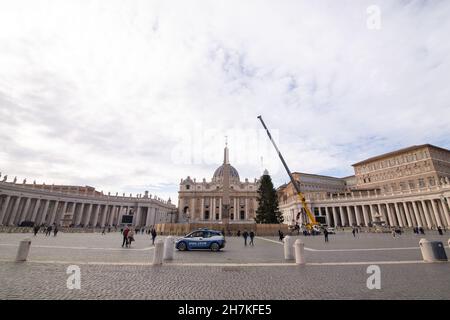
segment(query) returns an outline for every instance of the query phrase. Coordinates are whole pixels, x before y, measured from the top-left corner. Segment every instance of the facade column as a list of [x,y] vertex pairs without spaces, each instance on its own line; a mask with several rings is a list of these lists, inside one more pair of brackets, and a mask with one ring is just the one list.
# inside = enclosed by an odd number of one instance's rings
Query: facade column
[[86,213],[82,218],[81,222],[85,228],[89,223],[90,219],[90,216],[91,218],[93,204],[92,203],[88,203],[90,204],[87,204],[87,208]]
[[85,204],[86,203],[81,203],[81,207],[80,208],[79,213],[76,217],[75,224],[75,226],[77,226],[81,224],[81,220],[83,215]]
[[[141,218],[141,207],[137,206],[135,212],[134,226],[139,226]],[[121,207],[119,207],[119,210],[121,210]],[[120,212],[119,215],[120,217]]]
[[222,218],[222,212],[223,214],[222,209],[223,204],[222,200],[222,197],[220,197],[219,200],[219,219],[221,222]]
[[440,217],[440,213],[435,203],[434,204],[434,199],[431,199],[432,209],[434,211],[434,215],[437,223],[437,227],[438,226],[442,227],[443,225]]
[[112,205],[111,211],[110,212],[110,216],[108,221],[108,225],[111,226],[113,225],[114,217],[115,213],[117,209],[116,205]]
[[3,225],[3,220],[6,214],[7,209],[9,205],[11,198],[12,197],[8,195],[5,200],[1,209],[0,214],[0,225]]
[[40,207],[41,203],[41,199],[37,199],[32,213],[32,217],[35,218]]
[[346,206],[347,215],[349,224],[351,226],[353,226],[355,222],[353,218],[353,217],[350,206]]
[[[57,225],[60,225],[61,223],[62,218],[63,220],[65,213],[66,215],[67,208],[69,203],[66,201],[56,201],[55,204],[56,207],[55,212],[55,221]],[[61,202],[63,202],[63,206],[61,212],[58,212],[59,204]]]
[[381,204],[377,204],[378,211],[379,215],[381,215],[382,218],[386,224],[389,224],[389,220],[386,214],[383,209]]
[[145,226],[147,227],[151,225],[151,214],[153,210],[152,209],[154,208],[150,207],[147,207],[147,214]]
[[341,225],[343,228],[346,224],[347,220],[345,219],[344,210],[343,212],[343,207],[341,206],[340,205],[339,210],[341,221]]
[[211,209],[210,220],[215,220],[216,208],[216,199],[215,195],[212,199],[212,205]]
[[325,210],[327,222],[328,226],[331,226],[331,215],[329,211],[329,207],[325,207]]
[[358,206],[356,205],[355,204],[354,209],[356,220],[356,222],[358,226],[361,226],[361,218],[360,213],[358,209]]
[[248,210],[249,212],[248,207],[248,198],[245,198],[245,218],[246,220],[250,219],[248,217]]
[[16,217],[20,202],[22,198],[19,196],[17,196],[11,214],[9,218],[8,225],[13,225]]
[[396,211],[397,219],[399,223],[400,228],[401,227],[405,227],[406,225],[406,224],[402,215],[402,213],[399,208],[398,203],[399,202],[395,202],[394,205]]
[[432,220],[425,202],[424,200],[421,200],[422,208],[425,214],[425,217],[428,228],[432,229],[431,228],[432,226]]
[[[50,200],[42,200],[46,202],[45,203],[42,211],[42,216],[46,216],[47,215],[48,207],[49,209]],[[36,209],[33,215],[31,221],[36,221],[36,219],[38,211]],[[51,219],[50,224],[54,223],[53,222]]]
[[31,200],[32,200],[31,198],[27,198],[25,205],[22,211],[21,215],[19,219],[19,223],[21,223],[23,221],[27,220],[28,211],[30,206]]
[[409,211],[407,207],[407,204],[405,202],[401,202],[402,208],[403,206],[403,211],[404,211],[407,222],[408,227],[413,227],[413,225],[411,217]]
[[338,216],[336,210],[336,209],[333,205],[332,210],[332,211],[334,222],[334,227],[336,228],[338,225]]
[[205,204],[205,199],[203,196],[201,199],[200,219],[200,220],[204,221],[205,219],[205,207],[204,202]]
[[418,209],[418,207],[415,201],[412,201],[412,205],[415,217],[416,217],[418,227],[424,227],[424,224],[421,218],[420,213]]
[[105,204],[103,208],[102,213],[101,221],[100,225],[102,228],[105,227],[106,222],[106,218],[108,210],[109,205],[107,204]]
[[391,226],[395,226],[396,224],[395,220],[394,219],[393,215],[390,209],[389,203],[385,203],[388,215],[389,223],[387,223]]
[[97,226],[99,213],[100,212],[101,204],[97,204],[96,211],[95,209],[94,216],[92,222],[92,226],[95,228]]
[[[362,207],[363,216],[365,224],[365,226],[369,226],[370,220],[367,210],[366,206],[364,205],[360,206]],[[370,209],[370,206],[369,207]]]
[[[450,216],[449,209],[448,209],[446,201],[443,199],[441,199],[441,204],[444,210],[444,214],[447,222],[447,226],[450,227]],[[1,223],[1,219],[0,221]]]

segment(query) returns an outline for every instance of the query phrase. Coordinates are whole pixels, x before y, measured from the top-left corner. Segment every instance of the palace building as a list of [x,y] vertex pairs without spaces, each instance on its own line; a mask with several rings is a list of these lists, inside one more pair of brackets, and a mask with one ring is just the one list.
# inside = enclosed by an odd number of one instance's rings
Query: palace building
[[216,169],[210,182],[203,179],[200,183],[189,177],[181,180],[178,199],[179,221],[201,223],[255,223],[255,217],[257,206],[257,191],[259,184],[259,180],[255,179],[252,183],[247,179],[241,182],[238,171],[229,163],[229,151],[227,145],[224,150],[224,160],[222,165]]
[[[427,144],[410,147],[370,158],[353,165],[355,175],[344,178],[338,178],[301,173],[294,173],[295,179],[299,182],[308,204],[314,213],[318,221],[333,226],[370,226],[376,224],[384,224],[388,226],[413,227],[418,226],[427,228],[450,227],[450,182],[450,150]],[[280,207],[285,219],[285,223],[295,224],[298,213],[301,209],[301,205],[291,183],[279,186],[278,191]],[[305,219],[304,215],[300,215],[301,220]]]

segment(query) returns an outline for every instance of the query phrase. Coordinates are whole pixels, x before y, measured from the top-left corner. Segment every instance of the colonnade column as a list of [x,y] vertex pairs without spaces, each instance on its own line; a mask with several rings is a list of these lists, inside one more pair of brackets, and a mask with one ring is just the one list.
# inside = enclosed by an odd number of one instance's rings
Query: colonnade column
[[92,220],[92,226],[95,228],[97,226],[98,218],[100,210],[101,204],[97,204],[96,210],[95,210],[93,219]]
[[338,220],[338,216],[336,210],[336,209],[333,205],[332,210],[334,222],[334,227],[337,227],[338,223],[337,224]]
[[[42,200],[46,202],[45,203],[42,212],[42,216],[46,216],[47,214],[48,209],[50,204],[50,200]],[[35,222],[37,216],[38,210],[35,210],[31,219],[31,221]],[[50,219],[51,217],[50,224],[53,224],[53,220],[51,216]]]
[[421,218],[420,213],[418,209],[418,207],[415,201],[412,201],[412,205],[414,213],[415,216],[417,221],[417,225],[420,227],[424,227],[424,224]]
[[435,203],[434,202],[433,198],[431,201],[433,212],[434,210],[434,215],[436,219],[437,225],[438,226],[442,227],[443,225],[440,217],[440,213]]
[[8,207],[11,199],[11,196],[7,195],[5,200],[1,209],[0,214],[0,225],[3,225],[3,220],[4,218]]
[[409,227],[413,227],[413,223],[411,218],[410,213],[407,207],[407,204],[405,202],[401,202],[402,208],[403,206],[403,211],[404,211],[408,226]]
[[395,201],[394,205],[396,213],[397,220],[399,224],[400,227],[405,227],[406,223],[405,224],[404,220],[402,216],[402,212],[399,209],[398,203],[396,202]]
[[29,207],[32,199],[31,198],[27,198],[24,208],[22,209],[22,213],[20,215],[19,221],[17,222],[21,223],[21,222],[26,220],[27,218]]
[[18,196],[15,201],[11,214],[9,218],[8,225],[12,225],[14,224],[14,220],[17,214],[20,202],[22,198],[23,197]]
[[[445,198],[440,200],[441,202],[441,204],[444,210],[444,214],[447,222],[447,226],[450,227],[450,215],[449,210],[447,206],[447,201],[446,203]],[[1,219],[0,221],[1,223]]]
[[428,228],[431,228],[432,226],[432,222],[428,209],[424,200],[421,200],[422,208],[424,212],[426,221]]
[[362,205],[362,207],[363,217],[365,222],[365,226],[369,226],[370,221],[370,217],[369,216],[365,205]]

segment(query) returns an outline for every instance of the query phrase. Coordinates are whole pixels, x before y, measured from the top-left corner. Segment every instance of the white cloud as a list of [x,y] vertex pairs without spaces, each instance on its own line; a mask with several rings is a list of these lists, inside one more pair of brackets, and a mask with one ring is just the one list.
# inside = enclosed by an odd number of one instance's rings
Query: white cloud
[[[20,1],[0,1],[0,172],[56,183],[90,184],[106,191],[141,192],[147,189],[162,196],[175,198],[179,179],[186,176],[209,179],[222,160],[223,136],[229,135],[232,158],[242,178],[253,178],[260,174],[262,156],[278,184],[287,180],[274,151],[253,146],[248,137],[262,129],[255,116],[262,114],[268,125],[279,134],[279,145],[292,170],[297,171],[342,175],[352,174],[350,164],[370,156],[408,145],[429,142],[448,148],[450,144],[450,92],[447,88],[450,71],[450,45],[447,40],[450,29],[450,4],[445,1],[79,1]],[[172,157],[182,141],[191,139],[193,159],[202,160],[189,164]],[[373,3],[381,8],[381,30],[368,30],[366,8]],[[198,126],[205,133],[200,144],[195,133]],[[230,139],[234,132],[248,132],[245,137]]]

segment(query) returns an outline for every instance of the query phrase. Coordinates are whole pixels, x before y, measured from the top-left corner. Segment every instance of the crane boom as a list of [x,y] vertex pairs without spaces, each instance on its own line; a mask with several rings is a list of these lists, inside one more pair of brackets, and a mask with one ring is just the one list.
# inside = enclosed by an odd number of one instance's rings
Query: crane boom
[[269,131],[262,118],[262,116],[260,116],[256,117],[260,120],[262,125],[266,131],[267,134],[270,140],[275,148],[282,163],[289,176],[292,183],[302,204],[302,206],[306,213],[310,221],[310,223],[306,225],[310,228],[314,225],[318,224],[314,216],[309,209],[304,196],[300,189],[300,187],[297,182],[294,178],[283,157],[281,153],[273,139]]

